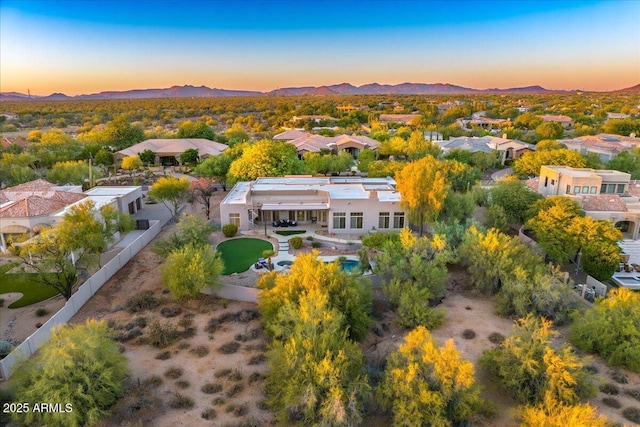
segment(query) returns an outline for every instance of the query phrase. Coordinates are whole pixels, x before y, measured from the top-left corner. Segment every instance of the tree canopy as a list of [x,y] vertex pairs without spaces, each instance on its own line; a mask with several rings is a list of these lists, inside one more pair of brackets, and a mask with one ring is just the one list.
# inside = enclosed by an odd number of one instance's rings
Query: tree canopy
[[149,196],[155,199],[162,201],[163,203],[171,213],[172,217],[176,220],[178,219],[178,212],[180,205],[188,193],[190,185],[189,179],[187,177],[177,178],[170,175],[168,176],[159,178],[152,186],[148,193]]
[[255,143],[247,145],[243,150],[242,155],[231,163],[229,170],[228,175],[232,182],[241,181],[251,181],[261,177],[267,177],[282,176],[290,174],[301,174],[304,170],[304,163],[298,157],[294,146],[286,142],[266,140],[261,140]]
[[522,182],[513,177],[508,177],[499,181],[491,190],[491,204],[500,206],[504,209],[508,222],[512,224],[524,224],[529,217],[531,207],[541,196],[536,192],[532,190]]
[[565,148],[558,149],[548,149],[537,151],[526,152],[515,160],[513,164],[514,171],[518,176],[523,177],[538,176],[540,173],[541,166],[546,165],[561,166],[565,166],[577,168],[584,168],[586,163],[585,159],[579,152]]
[[196,297],[203,288],[208,287],[212,289],[218,285],[218,279],[224,268],[224,263],[217,252],[212,249],[211,246],[189,244],[177,249],[169,254],[162,268],[162,285],[169,290],[174,298],[179,301],[184,299]]

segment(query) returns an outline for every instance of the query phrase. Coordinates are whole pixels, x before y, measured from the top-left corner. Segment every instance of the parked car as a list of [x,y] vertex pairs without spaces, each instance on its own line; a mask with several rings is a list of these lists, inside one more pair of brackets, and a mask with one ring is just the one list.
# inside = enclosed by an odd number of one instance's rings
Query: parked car
[[277,220],[272,223],[273,227],[293,227],[297,226],[297,222],[292,220],[284,219],[280,219],[282,220]]

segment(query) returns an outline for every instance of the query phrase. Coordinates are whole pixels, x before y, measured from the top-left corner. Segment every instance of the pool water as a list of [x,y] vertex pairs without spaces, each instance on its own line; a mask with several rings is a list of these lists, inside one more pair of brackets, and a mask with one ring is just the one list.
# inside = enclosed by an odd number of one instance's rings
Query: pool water
[[[344,260],[341,265],[341,270],[345,271],[350,272],[358,268],[359,266],[359,261],[355,260]],[[277,265],[283,267],[290,267],[293,263],[293,261],[284,260],[282,261],[277,262]],[[325,261],[326,263],[330,263],[334,261]]]
[[294,263],[291,261],[284,260],[282,261],[277,262],[278,267],[279,266],[290,266]]

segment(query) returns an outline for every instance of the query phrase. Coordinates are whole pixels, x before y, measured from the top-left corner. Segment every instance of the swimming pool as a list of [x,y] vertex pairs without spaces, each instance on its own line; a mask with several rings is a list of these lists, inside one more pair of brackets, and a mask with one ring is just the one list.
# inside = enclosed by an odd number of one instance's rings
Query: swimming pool
[[617,285],[633,290],[640,290],[640,279],[633,276],[613,276],[612,279]]
[[[351,272],[359,267],[359,261],[355,260],[344,260],[341,264],[341,270],[349,272]],[[293,263],[293,261],[285,260],[281,261],[279,261],[276,263],[278,266],[285,267],[290,267]],[[325,261],[325,263],[331,263],[335,261],[333,261]]]

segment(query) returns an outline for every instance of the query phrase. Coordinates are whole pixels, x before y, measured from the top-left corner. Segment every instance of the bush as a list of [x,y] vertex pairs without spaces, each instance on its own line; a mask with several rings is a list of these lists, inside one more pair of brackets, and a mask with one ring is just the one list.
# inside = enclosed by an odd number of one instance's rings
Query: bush
[[618,395],[619,391],[618,387],[614,384],[610,383],[605,383],[600,386],[599,389],[601,392],[610,395]]
[[361,239],[363,245],[373,249],[381,250],[387,242],[399,242],[399,234],[391,232],[384,233],[380,232],[377,232],[362,236]]
[[4,302],[5,302],[4,298],[0,298],[0,307],[3,307],[4,306]]
[[228,238],[232,237],[236,235],[238,230],[238,227],[234,224],[228,223],[230,224],[225,224],[222,228],[223,235]]
[[252,356],[249,361],[248,364],[249,365],[255,365],[263,363],[267,360],[266,356],[263,354],[259,354],[261,355]]
[[312,248],[321,248],[322,246],[321,242],[315,241],[313,241],[312,244]]
[[0,357],[3,357],[7,355],[11,352],[12,348],[12,346],[10,342],[5,340],[0,340]]
[[314,237],[310,235],[311,236],[307,236],[306,239],[308,241],[312,241],[310,242],[314,241]]
[[198,357],[202,357],[206,356],[209,352],[209,351],[208,347],[201,345],[190,350],[190,352]]
[[228,377],[231,373],[232,372],[231,369],[221,369],[223,370],[219,370],[214,373],[214,377],[217,378]]
[[288,241],[290,246],[295,249],[300,249],[303,245],[303,241],[301,237],[295,236],[297,237],[293,237]]
[[221,384],[215,383],[211,383],[207,382],[201,387],[201,391],[206,394],[214,394],[220,392],[223,388]]
[[225,404],[226,402],[226,400],[222,397],[217,397],[212,400],[212,404],[215,406],[220,406]]
[[628,420],[635,423],[640,424],[640,408],[630,407],[628,408],[627,408],[622,411],[622,415]]
[[172,367],[168,369],[167,369],[164,374],[165,377],[171,379],[176,379],[183,375],[183,369],[178,367]]
[[230,413],[238,417],[246,415],[248,412],[248,408],[246,404],[229,404],[225,410],[225,412]]
[[229,380],[234,381],[241,381],[243,378],[242,372],[240,370],[236,369],[228,376]]
[[462,337],[466,339],[474,339],[476,336],[476,332],[471,329],[465,329],[462,334]]
[[225,354],[233,354],[237,352],[240,347],[240,344],[236,342],[230,342],[221,346],[218,350],[218,352]]
[[185,380],[181,380],[176,382],[176,386],[180,388],[181,389],[185,389],[189,387],[190,387],[190,382]]
[[237,395],[243,391],[244,387],[244,385],[240,383],[235,383],[225,394],[225,396],[229,398],[233,397]]
[[155,359],[160,360],[168,360],[171,356],[171,355],[169,351],[163,351],[165,352],[158,353],[155,357]]
[[616,399],[611,397],[606,397],[602,399],[602,401],[603,403],[608,406],[617,409],[621,407],[621,406],[620,402]]
[[640,401],[640,389],[629,389],[625,391],[626,394],[639,401]]
[[159,321],[154,321],[150,326],[149,339],[150,337],[150,343],[153,347],[160,348],[164,348],[170,345],[178,339],[179,339],[180,335],[176,328],[172,324],[168,322],[164,323],[160,323]]
[[159,305],[159,301],[154,295],[152,291],[144,291],[135,295],[128,300],[125,305],[128,311],[133,313],[153,309]]
[[191,409],[194,405],[194,401],[190,397],[186,396],[176,393],[169,403],[169,406],[174,409]]
[[201,417],[206,420],[211,420],[216,418],[217,414],[214,408],[208,408],[201,413]]

